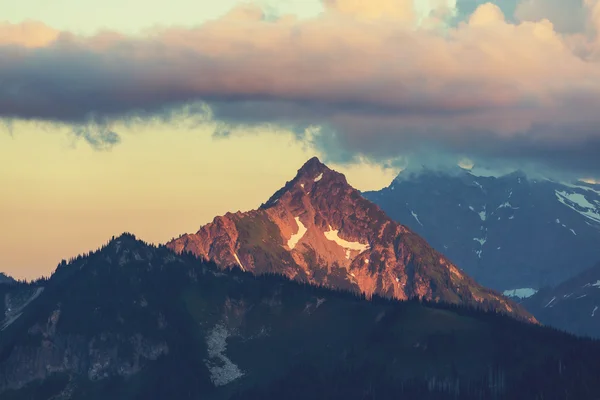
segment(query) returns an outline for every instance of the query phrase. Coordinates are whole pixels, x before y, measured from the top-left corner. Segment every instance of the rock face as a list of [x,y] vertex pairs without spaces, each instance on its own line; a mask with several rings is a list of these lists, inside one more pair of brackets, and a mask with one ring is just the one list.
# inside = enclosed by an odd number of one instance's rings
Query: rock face
[[600,262],[597,265],[551,289],[543,289],[534,295],[524,300],[523,305],[529,310],[543,323],[575,334],[600,338]]
[[426,239],[432,246],[441,251],[481,284],[499,291],[530,293],[545,286],[555,286],[589,267],[591,261],[600,260],[600,186],[577,182],[573,184],[530,178],[518,171],[504,176],[481,176],[458,168],[455,172],[441,173],[425,170],[417,174],[401,173],[390,186],[379,191],[363,193],[366,198],[376,203],[393,219],[407,226]]
[[227,214],[202,227],[197,233],[183,235],[166,245],[176,252],[190,252],[204,259],[213,261],[223,268],[238,265],[241,269],[258,274],[271,273],[283,274],[292,279],[333,288],[363,292],[368,298],[374,294],[397,299],[420,298],[451,303],[476,305],[533,321],[532,317],[520,307],[498,294],[479,285],[411,230],[388,217],[378,206],[362,197],[360,193],[349,185],[343,175],[328,168],[314,157],[300,169],[297,175],[257,210],[244,213]]

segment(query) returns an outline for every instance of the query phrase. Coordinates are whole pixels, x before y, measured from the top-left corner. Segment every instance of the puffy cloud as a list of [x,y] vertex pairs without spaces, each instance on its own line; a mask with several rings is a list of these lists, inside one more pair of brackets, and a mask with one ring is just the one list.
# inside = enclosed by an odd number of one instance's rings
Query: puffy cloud
[[588,6],[584,2],[588,0],[523,0],[517,6],[515,12],[515,16],[518,20],[525,21],[538,21],[546,19],[552,22],[557,31],[574,33],[581,32],[585,29],[587,15],[586,14]]
[[[118,142],[118,136],[107,127],[111,120],[143,116],[172,114],[178,106],[198,101],[210,104],[210,117],[236,124],[275,122],[294,126],[302,139],[311,141],[337,162],[365,156],[373,160],[386,160],[405,155],[436,151],[479,159],[484,158],[539,163],[598,175],[600,171],[600,114],[600,70],[597,33],[587,30],[573,34],[556,31],[552,13],[525,16],[526,2],[539,6],[534,0],[523,0],[520,6],[522,22],[512,22],[499,7],[491,3],[479,5],[469,17],[452,27],[446,21],[457,10],[453,2],[431,1],[424,25],[422,11],[406,0],[324,0],[325,12],[312,19],[298,19],[291,15],[268,19],[259,7],[244,4],[222,18],[192,29],[174,28],[155,30],[143,37],[130,37],[107,31],[91,37],[81,37],[37,24],[35,29],[5,24],[0,32],[14,32],[11,41],[0,43],[0,117],[56,121],[83,126],[88,120],[106,121],[88,141],[102,140],[101,148]],[[600,6],[598,0],[584,0],[586,26],[600,26]],[[322,127],[308,137],[304,128],[316,125]],[[230,136],[229,131],[221,126],[220,136]]]
[[60,32],[47,26],[40,22],[34,21],[27,21],[20,24],[0,24],[0,46],[7,46],[11,45],[16,46],[22,46],[26,48],[37,48],[46,46],[55,41],[59,37]]
[[337,13],[354,18],[367,21],[387,19],[399,22],[412,23],[416,23],[417,15],[414,4],[412,0],[372,0],[368,1],[354,0],[323,0],[326,11]]
[[501,24],[505,22],[505,17],[503,12],[500,7],[492,3],[486,3],[477,8],[474,12],[469,19],[469,24],[472,26],[488,26],[496,24]]

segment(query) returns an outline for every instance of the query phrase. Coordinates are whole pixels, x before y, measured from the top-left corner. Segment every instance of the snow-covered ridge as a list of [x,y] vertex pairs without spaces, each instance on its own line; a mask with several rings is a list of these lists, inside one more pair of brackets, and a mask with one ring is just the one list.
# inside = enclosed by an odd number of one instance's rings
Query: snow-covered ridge
[[307,231],[307,229],[300,220],[300,218],[295,216],[295,220],[297,224],[298,228],[298,229],[297,233],[292,235],[288,241],[287,245],[290,249],[294,249],[297,244],[301,239]]
[[[570,193],[563,191],[555,190],[555,193],[559,202],[580,214],[581,215],[597,223],[600,223],[600,214],[598,211],[596,206],[592,204],[587,200],[585,196],[579,193]],[[582,210],[578,209],[577,207],[581,208]]]
[[560,184],[563,186],[573,189],[579,189],[593,192],[598,195],[600,196],[600,190],[597,190],[591,187],[583,185],[578,185],[567,183],[561,182]]

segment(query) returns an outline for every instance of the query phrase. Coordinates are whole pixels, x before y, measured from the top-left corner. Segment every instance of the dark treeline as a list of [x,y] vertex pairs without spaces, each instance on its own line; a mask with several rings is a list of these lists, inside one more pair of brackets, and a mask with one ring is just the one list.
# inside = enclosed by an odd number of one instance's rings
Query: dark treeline
[[[129,378],[112,377],[98,382],[87,382],[86,375],[60,374],[19,391],[0,393],[2,399],[48,399],[64,390],[70,382],[78,383],[74,399],[226,399],[239,400],[262,399],[349,399],[478,400],[482,399],[539,400],[596,399],[600,393],[600,343],[589,339],[580,339],[559,331],[519,321],[491,310],[484,303],[479,308],[414,299],[402,301],[376,296],[369,299],[358,293],[327,288],[290,280],[278,274],[253,275],[234,266],[226,272],[188,252],[177,256],[164,246],[149,245],[125,233],[95,251],[62,261],[50,278],[29,285],[45,284],[44,296],[9,329],[0,333],[0,367],[17,347],[40,346],[45,337],[25,334],[35,322],[46,326],[49,316],[60,303],[61,315],[56,331],[65,337],[95,338],[99,333],[109,332],[119,339],[119,355],[131,355],[135,349],[126,339],[141,332],[148,338],[164,341],[170,345],[168,354],[146,365],[141,373]],[[246,305],[244,319],[247,325],[272,327],[271,337],[244,344],[240,338],[228,343],[228,356],[240,363],[247,375],[231,384],[226,395],[211,384],[204,361],[207,357],[206,334],[222,318],[225,303]],[[261,369],[273,367],[265,359],[250,358],[249,346],[261,346],[261,354],[274,353],[278,376],[258,379]],[[328,299],[319,312],[307,318],[302,309],[319,297]],[[282,311],[279,315],[264,304],[276,295]],[[162,330],[157,327],[158,315],[163,315],[168,323]],[[131,255],[124,264],[118,261],[126,254]],[[144,308],[138,307],[142,298],[149,304]],[[198,327],[208,320],[206,328]]]
[[[495,306],[485,300],[476,306],[441,302],[419,298],[413,298],[406,300],[401,300],[375,295],[368,297],[363,293],[328,287],[311,283],[292,280],[282,274],[268,273],[258,275],[242,270],[236,265],[227,267],[227,274],[232,278],[236,276],[259,281],[264,281],[269,284],[274,283],[283,284],[313,293],[316,296],[334,295],[341,298],[363,301],[367,300],[375,304],[389,305],[406,303],[423,305],[423,306],[451,311],[461,315],[490,319],[502,318],[509,325],[518,324],[533,330],[539,330],[539,326],[521,322],[512,317],[507,316],[495,310]],[[81,254],[59,263],[54,273],[49,277],[42,277],[29,282],[20,282],[23,284],[36,286],[47,284],[50,280],[62,277],[62,272],[68,270],[68,266],[81,263],[82,261],[91,262],[105,252],[112,246],[114,251],[115,241],[122,240],[125,245],[135,245],[153,250],[162,255],[170,254],[175,255],[175,253],[163,244],[157,245],[140,240],[134,234],[126,232],[118,237],[113,236],[109,241],[96,250]],[[214,262],[202,259],[190,252],[184,252],[177,255],[188,266],[213,271],[217,273],[224,272]],[[564,331],[550,327],[544,327],[545,330],[551,330],[568,336],[572,335]]]

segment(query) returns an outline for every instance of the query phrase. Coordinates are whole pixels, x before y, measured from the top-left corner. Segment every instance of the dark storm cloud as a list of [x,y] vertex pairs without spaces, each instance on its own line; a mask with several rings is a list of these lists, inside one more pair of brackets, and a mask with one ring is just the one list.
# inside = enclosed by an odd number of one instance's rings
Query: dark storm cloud
[[[547,21],[515,23],[492,3],[477,7],[462,23],[445,31],[430,28],[440,21],[427,19],[428,28],[415,27],[415,17],[409,10],[393,8],[411,1],[379,0],[359,5],[341,0],[335,2],[319,17],[303,21],[288,17],[266,21],[259,9],[240,10],[194,29],[166,29],[144,37],[130,37],[108,32],[91,37],[80,37],[40,25],[0,26],[0,117],[73,124],[73,133],[99,149],[110,148],[121,140],[110,124],[157,118],[167,121],[194,114],[225,123],[217,125],[219,138],[233,135],[227,124],[279,123],[293,128],[300,138],[308,139],[335,159],[353,159],[358,154],[381,160],[429,150],[444,153],[538,163],[580,171],[600,173],[600,163],[593,154],[598,149],[600,118],[600,67],[596,37],[557,33]],[[305,127],[322,125],[321,133],[305,137]],[[381,18],[382,9],[395,19],[371,23],[369,18]],[[525,11],[539,15],[539,3],[553,0],[538,0]],[[470,11],[467,0],[460,1],[458,12]],[[207,103],[211,110],[193,105]]]

